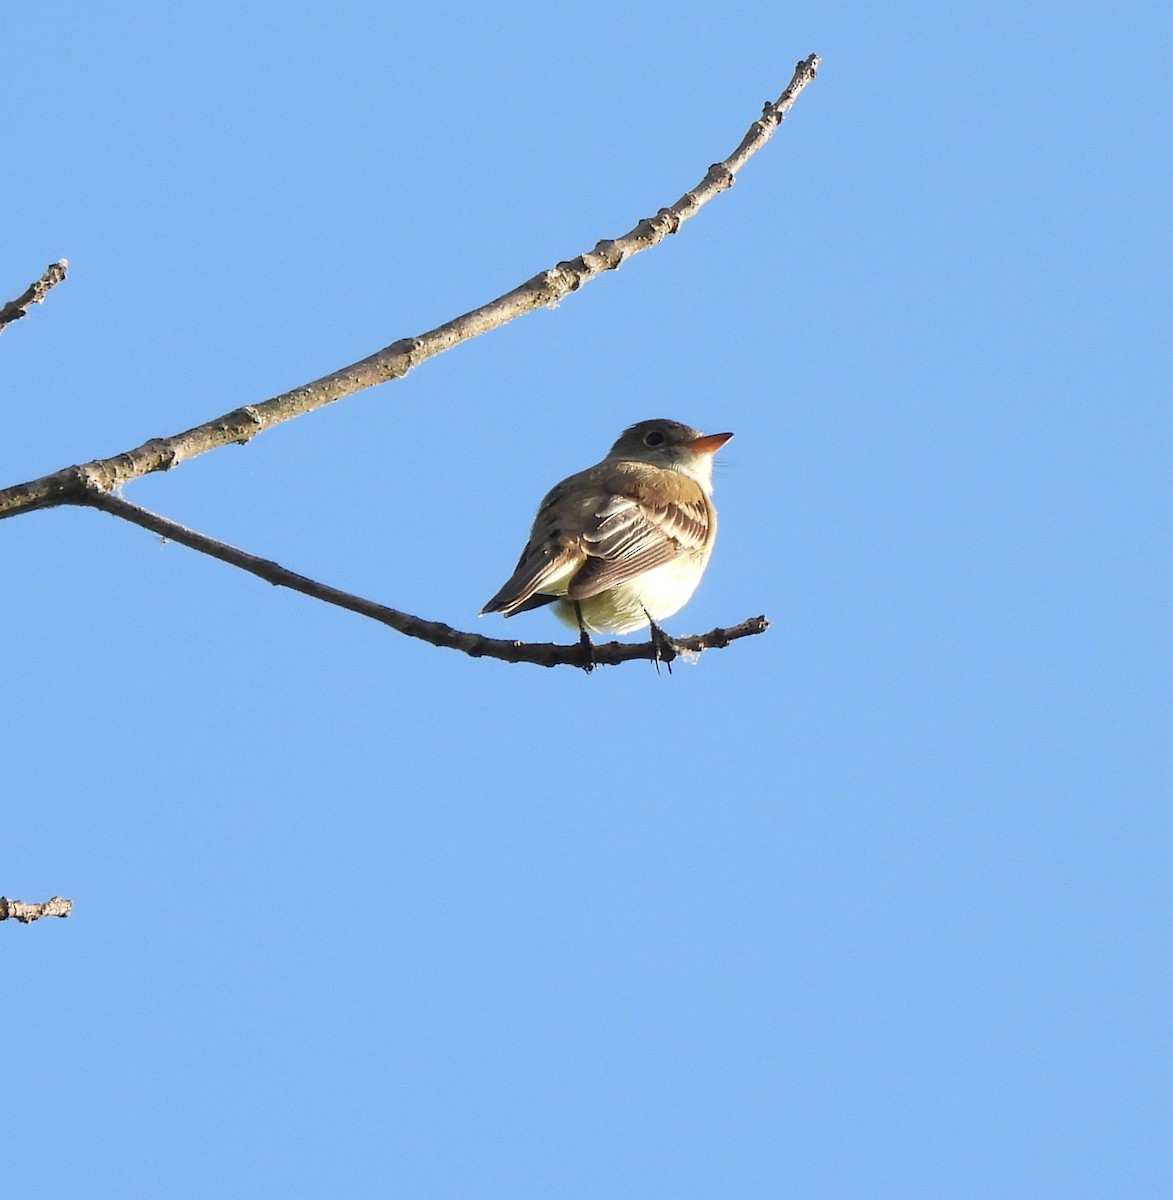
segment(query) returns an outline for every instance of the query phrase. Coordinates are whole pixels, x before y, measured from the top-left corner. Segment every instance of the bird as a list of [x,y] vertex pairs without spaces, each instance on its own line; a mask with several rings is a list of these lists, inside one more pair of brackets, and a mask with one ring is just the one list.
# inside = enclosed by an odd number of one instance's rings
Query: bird
[[679,611],[695,591],[707,565],[716,536],[717,516],[711,499],[713,456],[734,434],[706,434],[679,422],[662,418],[637,422],[624,431],[601,462],[560,482],[543,498],[514,572],[484,607],[481,614],[501,613],[505,618],[549,604],[564,623],[578,628],[583,645],[589,647],[591,633],[629,633],[649,626],[657,646],[669,642],[658,623]]

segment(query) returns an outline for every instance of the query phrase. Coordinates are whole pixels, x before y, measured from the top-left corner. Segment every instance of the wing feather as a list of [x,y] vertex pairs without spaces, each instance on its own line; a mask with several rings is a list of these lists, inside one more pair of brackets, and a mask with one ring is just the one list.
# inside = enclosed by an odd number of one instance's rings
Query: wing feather
[[682,555],[701,552],[706,544],[710,522],[710,509],[698,487],[696,496],[652,503],[635,496],[614,495],[598,512],[596,523],[582,537],[587,560],[571,581],[567,594],[571,599],[582,600],[629,582],[645,572],[670,562]]

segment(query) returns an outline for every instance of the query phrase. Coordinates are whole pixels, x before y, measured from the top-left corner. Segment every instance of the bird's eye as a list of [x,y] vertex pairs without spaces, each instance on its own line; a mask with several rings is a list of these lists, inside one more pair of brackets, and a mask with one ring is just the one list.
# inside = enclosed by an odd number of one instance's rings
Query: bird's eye
[[653,430],[645,435],[644,440],[645,444],[650,447],[656,447],[662,445],[666,440],[663,432],[659,430]]

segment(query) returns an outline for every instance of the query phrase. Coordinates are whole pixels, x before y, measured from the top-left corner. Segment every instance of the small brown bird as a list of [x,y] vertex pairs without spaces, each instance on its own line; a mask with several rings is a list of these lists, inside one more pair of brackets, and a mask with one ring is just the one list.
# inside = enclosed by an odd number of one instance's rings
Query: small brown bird
[[515,571],[481,613],[501,612],[506,617],[551,603],[560,619],[583,633],[627,633],[650,625],[657,636],[658,622],[676,613],[694,593],[707,564],[716,535],[716,512],[711,501],[713,454],[734,435],[727,433],[707,435],[676,421],[658,419],[640,422],[626,430],[599,464],[561,481],[543,499]]

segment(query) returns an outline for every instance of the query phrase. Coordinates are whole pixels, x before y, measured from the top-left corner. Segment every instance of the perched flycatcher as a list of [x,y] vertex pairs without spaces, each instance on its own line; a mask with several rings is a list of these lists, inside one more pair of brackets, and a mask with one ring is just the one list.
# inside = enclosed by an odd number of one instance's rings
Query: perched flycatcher
[[481,612],[511,615],[552,603],[559,618],[584,633],[625,633],[653,625],[674,614],[688,601],[700,581],[714,544],[717,521],[711,498],[713,455],[733,434],[706,435],[675,421],[659,419],[640,422],[626,430],[599,464],[563,480],[544,497],[514,573]]

